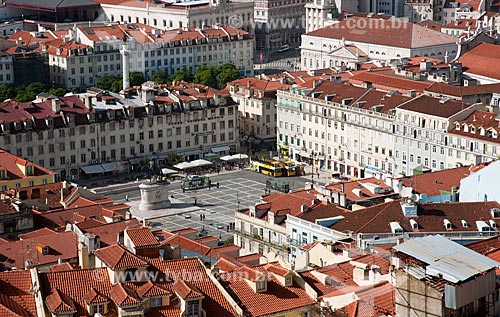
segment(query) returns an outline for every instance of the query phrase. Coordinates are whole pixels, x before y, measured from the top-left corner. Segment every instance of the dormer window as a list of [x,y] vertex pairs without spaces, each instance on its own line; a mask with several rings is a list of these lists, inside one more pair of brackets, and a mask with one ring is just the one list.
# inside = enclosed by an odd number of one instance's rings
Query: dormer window
[[450,230],[452,229],[452,225],[450,221],[448,219],[444,219],[443,224],[446,230]]
[[52,127],[53,125],[53,118],[51,117],[47,117],[46,120],[46,124],[48,127]]
[[266,290],[266,281],[258,281],[257,283],[256,281],[257,291],[262,291]]
[[403,229],[399,223],[397,222],[390,222],[391,232],[397,234],[401,234],[403,233]]
[[485,134],[485,130],[482,126],[480,129],[480,135],[484,136]]
[[467,221],[465,220],[460,221],[462,222],[462,226],[465,228],[469,227],[469,225]]
[[162,299],[161,297],[157,297],[155,298],[151,298],[150,301],[150,306],[153,307],[158,307],[162,306]]
[[465,124],[463,124],[463,130],[464,132],[468,132],[469,129],[467,125]]
[[412,227],[412,229],[418,229],[419,227],[418,222],[413,219],[410,219],[410,223]]
[[491,219],[490,218],[489,223],[491,228],[497,228],[497,225],[495,221]]
[[199,301],[197,300],[193,301],[189,301],[185,304],[187,304],[187,317],[196,317],[200,316],[200,308]]
[[475,134],[476,130],[474,126],[471,126],[470,128],[470,132]]
[[287,276],[285,279],[285,286],[291,286],[293,281],[293,280],[292,276]]
[[5,169],[0,169],[0,179],[6,179],[7,177],[7,170]]
[[492,218],[496,218],[500,217],[500,209],[498,208],[492,208],[490,211],[491,216]]
[[96,313],[104,314],[105,312],[105,305],[104,303],[102,304],[97,304],[92,306],[93,314],[98,314]]
[[456,130],[460,130],[460,125],[457,121],[455,124],[455,128]]
[[31,165],[27,165],[26,168],[26,175],[33,175],[33,166]]

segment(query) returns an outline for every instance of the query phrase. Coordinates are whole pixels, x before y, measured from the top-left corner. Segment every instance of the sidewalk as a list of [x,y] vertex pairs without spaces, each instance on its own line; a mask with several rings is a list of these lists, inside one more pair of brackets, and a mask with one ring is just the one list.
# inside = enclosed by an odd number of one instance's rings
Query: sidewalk
[[[332,173],[331,171],[323,170],[316,171],[316,167],[314,167],[314,172],[313,174],[311,173],[312,169],[312,165],[307,165],[303,167],[306,174],[301,177],[309,182],[311,182],[311,178],[315,184],[318,183],[324,185],[332,183],[331,178]],[[319,173],[319,178],[318,175],[318,171]]]

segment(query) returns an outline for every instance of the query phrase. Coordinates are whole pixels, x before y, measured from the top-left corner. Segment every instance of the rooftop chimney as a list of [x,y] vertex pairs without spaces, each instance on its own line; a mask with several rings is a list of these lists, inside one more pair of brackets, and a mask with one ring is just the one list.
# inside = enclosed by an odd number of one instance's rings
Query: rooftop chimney
[[57,98],[53,98],[55,99],[51,99],[52,107],[52,111],[57,114],[59,114],[60,110],[60,100]]

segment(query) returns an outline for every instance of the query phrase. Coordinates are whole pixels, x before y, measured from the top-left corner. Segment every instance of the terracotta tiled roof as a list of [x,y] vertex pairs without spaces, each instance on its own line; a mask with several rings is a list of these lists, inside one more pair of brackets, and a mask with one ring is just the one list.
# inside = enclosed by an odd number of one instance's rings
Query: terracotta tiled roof
[[195,286],[189,282],[187,282],[181,279],[178,279],[173,285],[173,290],[182,298],[186,300],[187,299],[203,298],[204,294]]
[[115,244],[110,246],[96,250],[94,254],[106,264],[109,268],[113,270],[118,269],[143,267],[148,265],[148,263],[124,248],[117,244]]
[[[350,42],[358,42],[386,46],[406,48],[420,48],[446,44],[452,44],[456,42],[456,38],[446,34],[409,22],[400,22],[396,23],[388,21],[380,26],[380,20],[375,19],[354,17],[308,33],[305,35],[335,39],[344,39]],[[358,28],[352,25],[372,25],[372,27]],[[388,33],[398,34],[398,37],[387,37]],[[354,19],[359,20],[358,22],[352,21]]]
[[202,306],[205,311],[210,312],[211,316],[224,317],[234,316],[237,314],[208,276],[205,268],[198,258],[183,258],[183,259],[167,261],[159,259],[150,259],[149,262],[152,267],[160,272],[168,272],[169,276],[166,278],[169,282],[164,285],[167,289],[172,289],[173,282],[180,277],[185,276],[195,276],[198,278],[188,281],[200,291],[205,297],[202,301]]
[[405,94],[412,90],[422,93],[424,90],[432,85],[432,82],[417,81],[406,79],[402,77],[393,76],[377,71],[367,71],[358,73],[350,78],[349,81],[351,84],[359,86],[365,83],[371,83],[374,88],[385,91],[397,90],[398,91]]
[[132,228],[141,226],[141,223],[135,218],[133,218],[128,220],[117,222],[110,223],[103,225],[95,227],[83,229],[87,233],[93,234],[99,237],[100,239],[101,246],[107,246],[115,244],[118,242],[118,234],[123,231],[127,228]]
[[239,79],[228,83],[228,86],[238,86],[242,88],[252,88],[260,91],[267,92],[275,92],[275,91],[289,88],[293,85],[284,84],[279,81],[271,81],[263,79],[259,79],[254,77],[248,77],[250,78]]
[[227,259],[223,257],[222,257],[213,265],[216,266],[222,271],[225,272],[233,271],[243,265],[234,263]]
[[388,281],[384,281],[371,286],[363,287],[362,290],[355,292],[359,299],[358,307],[356,316],[361,317],[384,316],[395,316],[395,288]]
[[141,305],[141,301],[139,297],[134,290],[131,289],[127,286],[121,283],[118,283],[113,285],[110,292],[110,296],[117,305],[122,308]]
[[424,95],[422,95],[416,98],[415,98],[410,101],[405,103],[397,108],[421,113],[444,118],[448,118],[470,107],[470,105],[465,103],[453,100],[442,101],[439,99]]
[[[103,216],[103,211],[104,207],[99,205],[92,205],[90,206],[81,207],[77,207],[61,210],[55,210],[47,212],[39,213],[35,214],[34,221],[36,226],[45,226],[54,229],[62,229],[66,227],[67,223],[78,223],[93,218],[98,221],[102,223],[107,223],[106,219]],[[124,219],[123,215],[115,215],[120,219]]]
[[96,288],[92,287],[84,294],[83,298],[87,304],[91,305],[104,303],[109,301],[109,299],[101,294]]
[[111,288],[111,284],[108,273],[106,268],[98,268],[96,269],[72,270],[72,271],[48,273],[39,273],[40,284],[42,289],[42,294],[46,296],[51,293],[52,289],[57,288],[61,294],[63,294],[71,299],[77,311],[77,316],[87,316],[87,314],[85,298],[88,298],[90,289],[94,288],[96,292],[105,297],[109,297],[109,292]]
[[[455,122],[455,127],[452,127],[449,131],[449,133],[457,135],[466,136],[473,139],[477,139],[495,143],[500,143],[500,120],[497,119],[498,114],[491,112],[476,110],[463,120]],[[464,131],[463,125],[466,124],[469,131]],[[480,128],[485,129],[484,134],[482,134]],[[476,128],[473,134],[471,127]],[[493,132],[496,132],[496,137],[493,136]],[[457,123],[459,124],[457,127]]]
[[69,271],[74,269],[72,265],[71,264],[67,262],[64,262],[60,264],[57,264],[50,266],[49,270],[51,271],[49,272],[60,272]]
[[40,228],[42,229],[35,230],[24,234],[20,234],[18,237],[22,240],[24,240],[41,237],[44,236],[53,234],[57,234],[57,232],[48,228]]
[[168,296],[172,294],[172,293],[165,288],[159,285],[155,284],[150,280],[149,281],[145,283],[140,287],[137,289],[137,293],[142,297],[151,297]]
[[30,271],[26,270],[20,270],[18,271],[0,272],[0,294],[3,294],[0,298],[0,308],[1,306],[0,316],[5,317],[13,317],[17,315],[24,317],[28,316],[33,317],[37,316],[35,301],[35,299],[31,291],[31,278]]
[[459,59],[462,64],[464,72],[483,76],[495,79],[500,80],[500,63],[498,63],[498,56],[500,56],[500,46],[498,45],[482,43],[471,50],[464,53]]
[[[395,194],[391,187],[383,182],[382,180],[373,177],[355,181],[341,182],[330,184],[326,188],[330,190],[340,192],[343,184],[344,192],[346,194],[346,198],[351,201],[360,201],[369,199],[373,199]],[[371,184],[376,185],[388,191],[384,193],[378,194],[373,193],[361,184]],[[358,196],[357,194],[352,191],[359,189],[362,196]]]
[[451,192],[451,188],[454,186],[458,189],[460,186],[460,181],[471,173],[468,166],[454,168],[416,175],[399,178],[405,187],[412,187],[417,194],[425,194],[429,197],[441,195],[444,192]]
[[291,271],[287,269],[280,266],[281,265],[270,264],[270,265],[266,267],[267,271],[268,271],[283,277],[291,273]]
[[[21,268],[25,267],[25,262],[30,261],[33,266],[45,265],[46,264],[56,263],[60,260],[65,261],[77,260],[77,247],[78,239],[74,232],[69,231],[61,233],[42,236],[35,238],[11,242],[4,244],[0,244],[0,268]],[[47,255],[42,253],[41,245],[48,246],[48,251]],[[60,242],[65,240],[65,244]]]
[[[339,216],[345,217],[332,225],[331,228],[342,232],[347,231],[351,231],[355,233],[391,233],[390,222],[397,222],[406,232],[442,232],[446,231],[443,220],[447,219],[451,222],[453,231],[479,231],[475,222],[481,220],[488,223],[490,219],[500,223],[500,219],[491,218],[490,210],[493,208],[500,208],[500,203],[495,201],[485,202],[461,202],[439,203],[426,203],[418,204],[417,211],[417,217],[404,217],[399,200],[385,203],[355,211],[346,211],[333,205],[319,205],[306,213],[302,214],[301,218],[313,222],[317,219]],[[413,229],[409,219],[415,220],[418,224],[418,229]],[[465,220],[469,225],[464,228],[461,220]]]
[[284,286],[271,274],[267,270],[269,266],[275,264],[267,264],[252,267],[251,269],[270,276],[267,282],[267,291],[256,293],[245,280],[239,277],[238,274],[228,273],[221,274],[222,283],[230,289],[230,294],[236,301],[241,303],[240,306],[244,309],[244,313],[250,316],[263,316],[284,313],[290,310],[294,310],[300,308],[305,308],[315,304],[315,300],[310,297],[305,291],[294,282],[292,286]]
[[424,27],[427,28],[432,29],[436,31],[441,31],[441,29],[442,25],[438,23],[431,20],[426,20],[418,23],[419,25]]
[[132,242],[135,248],[142,248],[146,247],[159,246],[160,244],[153,234],[152,234],[150,229],[145,227],[141,228],[133,229],[128,229],[126,230],[126,234],[128,235]]
[[[0,149],[0,168],[7,170],[7,176],[9,180],[24,179],[30,178],[36,176],[41,176],[45,175],[48,176],[53,175],[56,173],[43,167],[27,161],[9,152]],[[19,166],[25,166],[30,164],[33,168],[33,175],[25,175],[23,171]],[[48,181],[53,182],[49,176]]]
[[71,314],[76,312],[76,309],[71,299],[66,294],[62,294],[57,288],[53,288],[50,293],[46,298],[45,302],[51,313],[58,315],[59,314]]
[[481,240],[464,245],[468,248],[474,251],[484,255],[488,252],[495,250],[499,250],[500,248],[500,238],[499,236],[495,236],[487,239]]
[[176,317],[181,316],[181,310],[180,306],[179,301],[176,297],[175,299],[171,300],[171,304],[167,307],[153,307],[148,310],[145,315],[147,317],[156,317],[160,316],[165,317]]
[[238,268],[234,271],[237,273],[242,277],[251,281],[255,281],[261,279],[263,275],[263,273],[259,271],[254,269],[247,266],[242,266]]

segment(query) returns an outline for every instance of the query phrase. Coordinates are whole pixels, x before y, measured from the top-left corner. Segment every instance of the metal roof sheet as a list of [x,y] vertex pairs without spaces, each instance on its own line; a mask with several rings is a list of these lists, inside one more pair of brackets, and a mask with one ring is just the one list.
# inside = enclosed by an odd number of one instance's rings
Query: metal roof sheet
[[500,265],[500,263],[469,249],[442,236],[437,235],[409,240],[395,247],[395,250],[413,257],[427,264],[426,273],[433,276],[439,276],[448,281],[455,283],[466,280],[476,275],[494,268]]

